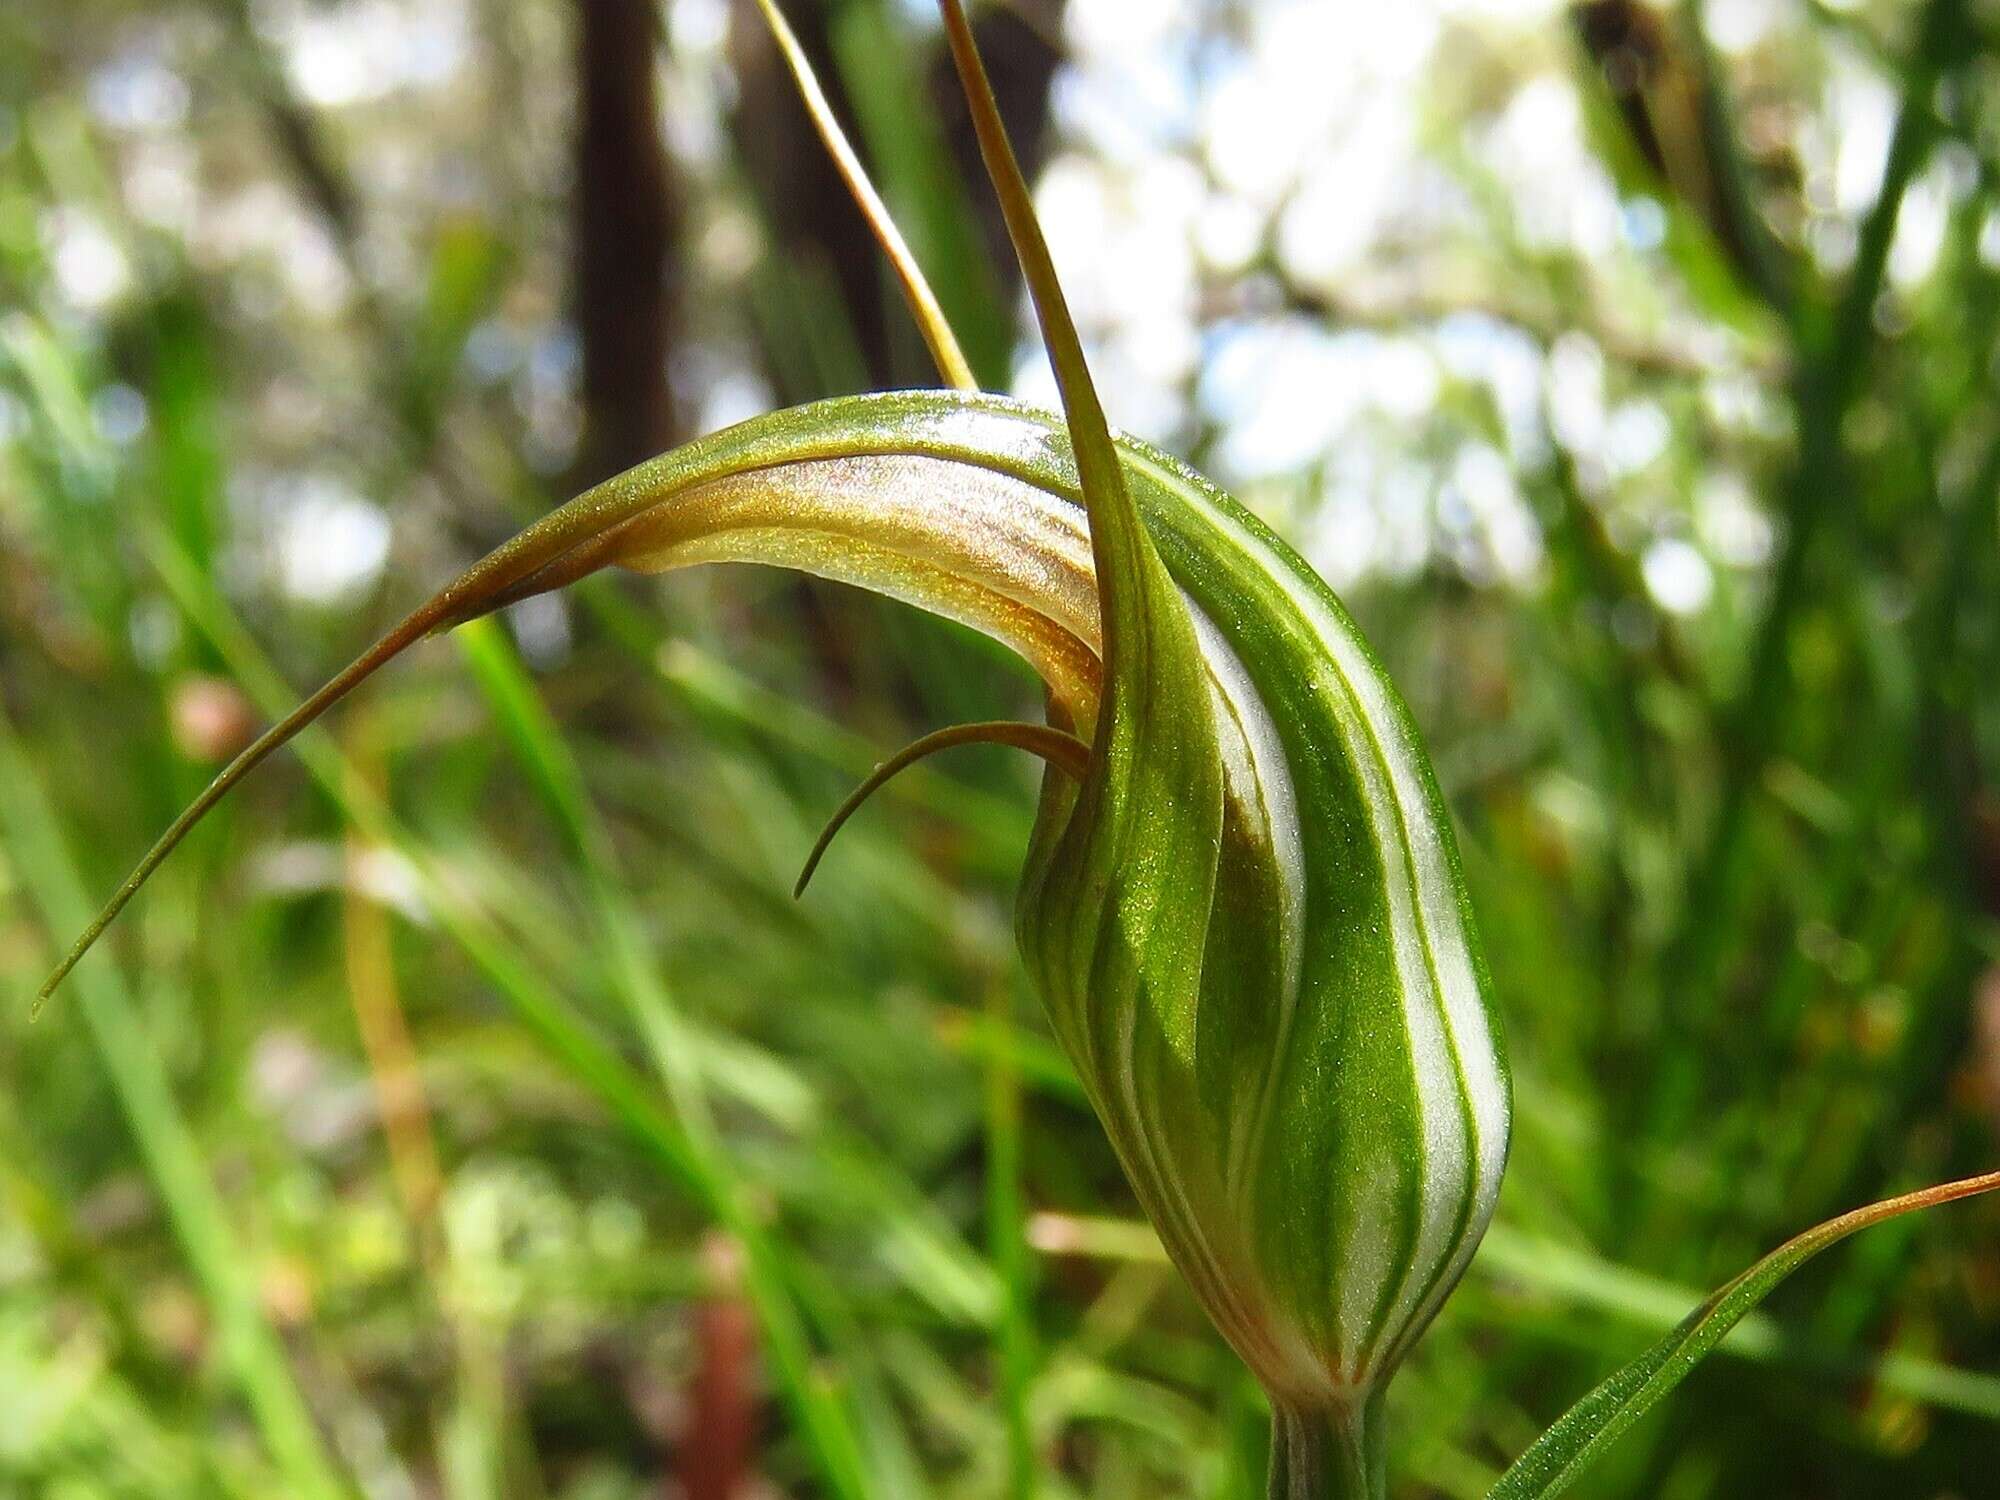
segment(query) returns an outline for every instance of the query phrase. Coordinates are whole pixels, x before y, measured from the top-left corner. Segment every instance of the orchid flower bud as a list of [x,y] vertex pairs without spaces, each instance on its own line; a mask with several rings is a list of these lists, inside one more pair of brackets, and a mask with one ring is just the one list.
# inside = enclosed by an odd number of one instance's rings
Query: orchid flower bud
[[1379,1497],[1384,1485],[1378,1397],[1385,1381],[1463,1272],[1496,1203],[1509,1135],[1509,1087],[1447,813],[1406,709],[1339,602],[1307,565],[1232,501],[1175,462],[1113,437],[960,0],[939,0],[947,36],[1062,395],[1079,496],[1092,528],[1104,671],[1103,708],[1080,785],[1048,778],[1016,923],[1024,958],[1149,1218],[1211,1317],[1265,1387],[1274,1407],[1272,1495]]
[[1145,656],[1124,680],[1111,668],[1087,778],[1049,777],[1016,922],[1025,960],[1147,1214],[1208,1313],[1273,1398],[1281,1443],[1348,1442],[1363,1469],[1379,1460],[1372,1400],[1462,1273],[1493,1211],[1508,1146],[1509,1086],[1447,813],[1405,707],[1340,603],[1301,559],[1247,513],[1172,459],[1121,439],[1124,474],[1162,564],[1143,589]]

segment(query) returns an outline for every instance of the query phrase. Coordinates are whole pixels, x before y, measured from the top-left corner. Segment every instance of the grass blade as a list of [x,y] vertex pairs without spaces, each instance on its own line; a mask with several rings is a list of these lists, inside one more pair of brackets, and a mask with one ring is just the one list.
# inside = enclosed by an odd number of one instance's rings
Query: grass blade
[[[1496,1223],[1484,1240],[1479,1264],[1489,1284],[1500,1282],[1509,1301],[1524,1294],[1548,1308],[1548,1333],[1559,1342],[1576,1326],[1572,1311],[1587,1310],[1656,1334],[1679,1326],[1688,1308],[1703,1298],[1688,1287],[1616,1264],[1569,1244]],[[1899,1352],[1863,1353],[1812,1337],[1758,1310],[1745,1316],[1718,1352],[1739,1360],[1777,1366],[1803,1375],[1878,1386],[1883,1392],[1993,1422],[2000,1422],[2000,1376]],[[1490,1306],[1471,1315],[1483,1322],[1512,1331],[1524,1327],[1518,1315]]]
[[[768,1233],[734,1194],[722,1190],[698,1146],[645,1080],[572,1011],[456,882],[441,876],[416,842],[400,832],[389,810],[357,784],[346,762],[317,730],[300,738],[299,754],[306,767],[354,827],[404,854],[440,924],[495,987],[515,1015],[670,1177],[692,1194],[744,1247],[744,1289],[758,1311],[775,1382],[798,1422],[829,1492],[849,1500],[861,1500],[868,1492],[860,1445],[840,1398],[813,1366],[813,1348]],[[162,531],[147,534],[148,552],[169,592],[223,655],[235,677],[266,705],[283,704],[289,694],[208,579]]]
[[[337,1500],[353,1493],[330,1458],[291,1371],[283,1346],[263,1314],[249,1259],[231,1229],[222,1200],[124,985],[111,965],[101,963],[82,968],[76,975],[79,1008],[177,1237],[218,1327],[220,1346],[272,1458],[285,1479],[287,1492],[315,1500]],[[0,836],[47,922],[57,931],[76,928],[92,909],[53,810],[4,713],[0,713]]]

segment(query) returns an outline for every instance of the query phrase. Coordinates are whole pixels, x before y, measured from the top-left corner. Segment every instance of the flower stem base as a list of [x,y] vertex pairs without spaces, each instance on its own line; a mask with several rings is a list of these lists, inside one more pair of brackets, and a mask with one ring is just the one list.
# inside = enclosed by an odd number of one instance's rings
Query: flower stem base
[[1386,1485],[1381,1401],[1379,1393],[1348,1406],[1302,1410],[1274,1407],[1267,1500],[1384,1500]]

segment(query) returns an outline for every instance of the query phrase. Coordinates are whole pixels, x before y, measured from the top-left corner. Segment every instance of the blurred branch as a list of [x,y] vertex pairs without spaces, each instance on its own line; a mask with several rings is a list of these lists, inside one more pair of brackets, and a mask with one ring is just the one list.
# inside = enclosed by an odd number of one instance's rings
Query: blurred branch
[[1696,77],[1700,135],[1709,164],[1714,221],[1741,274],[1773,310],[1786,314],[1796,301],[1795,272],[1752,194],[1750,174],[1736,120],[1737,111],[1728,78],[1707,35],[1706,0],[1681,0],[1681,28]]
[[248,0],[212,0],[228,27],[232,41],[231,54],[247,78],[279,151],[299,182],[303,193],[329,230],[335,249],[358,286],[365,289],[369,283],[359,259],[360,225],[359,200],[344,167],[326,141],[315,117],[293,91],[283,66],[256,25]]
[[[1298,281],[1272,256],[1261,267],[1277,282],[1280,309],[1317,318],[1336,326],[1397,333],[1462,315],[1482,316],[1517,329],[1545,349],[1566,334],[1577,333],[1593,340],[1609,359],[1637,373],[1679,379],[1698,379],[1732,371],[1732,364],[1689,345],[1653,342],[1634,334],[1585,319],[1554,306],[1505,297],[1486,289],[1451,296],[1415,280],[1392,295],[1345,296]],[[1199,313],[1204,321],[1260,311],[1253,294],[1234,291],[1209,295]],[[1775,375],[1779,367],[1751,358],[1752,373]]]
[[1636,0],[1586,0],[1571,7],[1571,25],[1616,108],[1626,134],[1658,183],[1699,218],[1739,283],[1767,305],[1783,312],[1793,294],[1779,266],[1779,249],[1752,196],[1726,80],[1706,40],[1702,0],[1682,0],[1674,21]]

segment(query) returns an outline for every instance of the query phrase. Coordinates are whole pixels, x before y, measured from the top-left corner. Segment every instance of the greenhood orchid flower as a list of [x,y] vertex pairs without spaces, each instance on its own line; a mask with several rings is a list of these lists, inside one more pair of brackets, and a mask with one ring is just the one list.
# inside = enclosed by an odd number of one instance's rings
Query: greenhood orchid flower
[[[665,454],[574,499],[472,566],[243,752],[169,828],[74,946],[43,990],[44,1000],[190,828],[250,770],[393,658],[423,638],[614,565],[654,573],[715,561],[772,563],[879,591],[980,629],[1019,652],[1046,684],[1047,722],[955,725],[891,757],[836,814],[807,862],[801,889],[837,828],[875,787],[919,756],[978,739],[1027,749],[1049,762],[1019,894],[1016,936],[1027,971],[1160,1240],[1221,1332],[1268,1391],[1274,1415],[1270,1494],[1283,1500],[1381,1500],[1383,1388],[1465,1270],[1492,1214],[1509,1146],[1509,1080],[1449,818],[1407,708],[1341,604],[1308,565],[1242,507],[1168,455],[1109,429],[958,0],[939,0],[948,39],[1064,398],[1060,416],[976,392],[936,301],[836,124],[773,0],[758,1],[953,390],[833,400],[756,419]],[[1549,1500],[1704,1358],[1779,1281],[1830,1244],[1886,1218],[2000,1188],[2000,1171],[1912,1192],[1832,1219],[1773,1250],[1572,1407],[1501,1476],[1489,1500]]]
[[655,573],[714,561],[771,563],[873,589],[981,629],[1017,651],[1046,683],[1048,725],[971,726],[915,748],[986,737],[1036,751],[1050,761],[1019,897],[1016,935],[1029,974],[1150,1220],[1215,1324],[1269,1392],[1277,1418],[1273,1494],[1380,1494],[1379,1393],[1464,1270],[1493,1211],[1508,1147],[1509,1084],[1449,819],[1408,710],[1340,602],[1306,563],[1251,514],[1174,458],[1107,428],[956,4],[945,5],[947,25],[1063,390],[1066,417],[969,392],[912,392],[836,400],[755,419],[663,455],[572,500],[469,569],[247,750],[162,837],[51,980],[50,990],[197,819],[263,758],[416,640],[613,565]]
[[782,564],[917,603],[997,637],[1033,665],[1047,685],[1053,747],[1016,919],[1019,944],[1033,981],[1161,1239],[1213,1318],[1286,1414],[1346,1416],[1364,1409],[1463,1270],[1493,1209],[1508,1141],[1508,1084],[1448,817],[1406,708],[1336,597],[1297,555],[1248,512],[1165,453],[1121,436],[1115,450],[1142,528],[1131,534],[1128,588],[1105,589],[1071,441],[1060,418],[1001,398],[915,391],[837,400],[756,419],[655,459],[557,510],[447,586],[223,773],[120,892],[114,911],[186,829],[254,764],[413,641],[613,564],[653,572],[724,560]]

